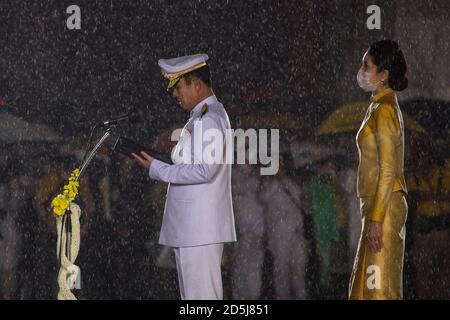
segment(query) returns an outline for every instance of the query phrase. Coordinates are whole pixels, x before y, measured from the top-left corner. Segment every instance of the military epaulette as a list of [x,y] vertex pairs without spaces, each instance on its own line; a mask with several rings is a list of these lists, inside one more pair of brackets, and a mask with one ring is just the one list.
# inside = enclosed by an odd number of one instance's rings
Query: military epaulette
[[200,117],[202,117],[208,110],[208,105],[206,104],[204,104],[201,110],[201,114]]

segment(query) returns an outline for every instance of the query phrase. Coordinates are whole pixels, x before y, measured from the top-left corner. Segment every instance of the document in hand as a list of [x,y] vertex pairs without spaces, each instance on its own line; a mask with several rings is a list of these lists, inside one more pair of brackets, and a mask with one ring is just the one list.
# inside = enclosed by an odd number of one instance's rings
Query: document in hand
[[132,140],[122,136],[120,136],[116,142],[114,146],[113,150],[121,153],[133,159],[132,153],[139,155],[141,151],[143,151],[155,158],[159,160],[169,164],[173,164],[172,160],[170,155],[159,152],[147,147],[145,147]]

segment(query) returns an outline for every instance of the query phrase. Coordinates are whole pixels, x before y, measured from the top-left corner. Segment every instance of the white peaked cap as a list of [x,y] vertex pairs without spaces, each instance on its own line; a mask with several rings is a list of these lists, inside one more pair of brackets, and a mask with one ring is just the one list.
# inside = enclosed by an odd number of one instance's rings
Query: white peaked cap
[[208,55],[204,54],[197,54],[193,55],[184,56],[170,59],[159,59],[158,64],[161,69],[162,73],[165,78],[169,79],[169,84],[167,88],[168,90],[172,87],[178,82],[182,75],[186,74],[193,71],[205,66],[208,59]]

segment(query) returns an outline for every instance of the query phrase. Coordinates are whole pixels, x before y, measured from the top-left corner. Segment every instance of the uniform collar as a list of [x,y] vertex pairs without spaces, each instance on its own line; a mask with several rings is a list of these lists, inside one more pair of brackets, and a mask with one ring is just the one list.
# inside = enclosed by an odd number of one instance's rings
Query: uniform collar
[[393,92],[394,91],[390,88],[386,88],[374,96],[371,97],[371,102],[377,102],[383,97],[389,94],[392,94]]
[[198,103],[191,111],[190,114],[191,117],[200,113],[202,108],[204,104],[210,105],[218,102],[218,101],[215,95],[212,95]]

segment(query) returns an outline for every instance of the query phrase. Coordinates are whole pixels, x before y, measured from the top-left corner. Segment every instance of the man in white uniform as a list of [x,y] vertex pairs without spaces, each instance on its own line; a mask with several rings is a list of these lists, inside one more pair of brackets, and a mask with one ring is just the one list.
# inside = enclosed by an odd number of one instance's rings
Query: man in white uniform
[[265,246],[264,239],[265,230],[264,211],[264,206],[258,198],[260,191],[260,180],[258,176],[259,167],[251,164],[237,164],[232,173],[232,179],[233,183],[232,188],[234,211],[237,227],[237,232],[239,240],[232,248],[231,254],[232,262],[230,273],[231,277],[232,299],[237,300],[256,300],[260,298],[262,289]]
[[215,146],[223,146],[223,154],[225,156],[226,141],[230,134],[230,123],[227,113],[212,91],[209,67],[206,63],[208,56],[204,54],[199,54],[169,59],[162,59],[158,62],[163,74],[169,81],[168,90],[173,88],[173,95],[183,108],[190,111],[190,117],[181,134],[180,139],[172,154],[173,165],[158,160],[143,152],[139,155],[133,154],[137,162],[149,171],[150,178],[169,183],[159,243],[174,248],[179,280],[181,299],[223,299],[221,263],[224,243],[236,241],[231,190],[231,164],[226,164],[224,157],[218,163],[208,158],[204,159],[202,150],[206,150],[211,143],[207,132],[221,133],[221,143],[213,142]]

